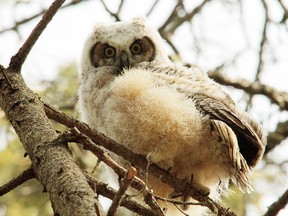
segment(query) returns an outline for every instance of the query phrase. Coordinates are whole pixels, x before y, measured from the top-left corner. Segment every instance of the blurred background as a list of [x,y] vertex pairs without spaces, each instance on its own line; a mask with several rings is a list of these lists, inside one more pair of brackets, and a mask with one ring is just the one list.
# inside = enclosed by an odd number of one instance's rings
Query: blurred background
[[[77,98],[78,78],[77,69],[83,45],[86,37],[92,30],[94,25],[99,22],[113,22],[141,16],[147,18],[147,22],[158,30],[165,41],[171,59],[188,64],[197,65],[218,82],[224,85],[227,91],[242,110],[246,110],[252,117],[262,124],[268,140],[268,145],[262,162],[256,167],[251,177],[255,191],[250,194],[244,194],[232,186],[229,198],[223,196],[223,203],[241,216],[252,216],[265,214],[271,204],[276,201],[288,189],[288,143],[286,139],[288,132],[288,0],[144,0],[75,0],[66,2],[53,19],[41,36],[26,60],[22,72],[27,85],[41,96],[44,101],[59,108],[66,113],[80,119],[77,109]],[[8,66],[11,56],[16,53],[46,10],[52,2],[51,0],[0,0],[0,64]],[[0,216],[29,215],[53,215],[48,196],[42,192],[43,188],[36,180],[30,180],[16,189],[0,198]],[[0,185],[4,184],[29,166],[30,160],[24,157],[24,150],[3,112],[0,109]],[[82,167],[91,172],[97,160],[94,156],[75,145],[71,144],[76,159]],[[288,215],[288,206],[279,212],[280,216]],[[62,126],[55,124],[58,129],[63,130]],[[101,169],[94,174],[100,173]]]

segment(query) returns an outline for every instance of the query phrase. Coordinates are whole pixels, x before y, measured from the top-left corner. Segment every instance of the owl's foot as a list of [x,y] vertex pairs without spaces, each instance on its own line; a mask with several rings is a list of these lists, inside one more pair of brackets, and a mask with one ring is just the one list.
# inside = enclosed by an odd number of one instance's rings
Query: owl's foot
[[[189,209],[190,205],[196,205],[197,205],[197,202],[193,202],[193,204],[190,201],[192,197],[191,197],[189,189],[188,190],[186,193],[180,193],[175,191],[170,194],[169,197],[171,199],[178,199],[180,197],[182,202],[184,202],[181,205],[181,209],[185,211]],[[202,185],[200,185],[194,184],[193,187],[197,190],[196,194],[207,198],[210,193],[210,189]]]
[[[194,194],[197,195],[201,196],[206,197],[210,194],[210,189],[207,187],[201,184],[193,182],[194,177],[193,173],[189,179],[191,187],[189,187],[185,193],[180,193],[175,191],[170,194],[169,197],[169,198],[173,199],[177,199],[177,198],[181,197],[181,199],[183,203],[181,206],[181,207],[183,210],[187,210],[189,207],[189,205],[184,203],[187,202],[191,196],[191,188],[192,186],[193,190],[195,190]],[[193,183],[193,187],[192,185]]]

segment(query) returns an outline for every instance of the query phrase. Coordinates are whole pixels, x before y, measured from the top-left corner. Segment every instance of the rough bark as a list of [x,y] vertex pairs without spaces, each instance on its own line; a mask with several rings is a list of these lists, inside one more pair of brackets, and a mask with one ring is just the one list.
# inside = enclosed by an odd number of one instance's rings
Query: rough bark
[[80,169],[74,161],[70,152],[66,144],[61,139],[57,139],[58,135],[48,118],[47,118],[43,109],[43,105],[38,96],[31,91],[26,85],[20,73],[9,71],[0,66],[0,105],[19,137],[26,151],[32,162],[32,167],[36,177],[43,186],[44,190],[48,192],[55,215],[102,215],[95,194],[88,184],[85,177]]

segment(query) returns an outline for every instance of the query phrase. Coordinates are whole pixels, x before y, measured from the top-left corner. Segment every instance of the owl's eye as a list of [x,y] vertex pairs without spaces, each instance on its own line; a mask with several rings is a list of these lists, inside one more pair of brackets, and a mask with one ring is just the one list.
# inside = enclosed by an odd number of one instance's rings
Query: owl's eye
[[136,42],[131,45],[130,50],[132,54],[136,55],[141,53],[142,52],[142,48],[141,44],[136,41]]
[[113,58],[115,56],[116,52],[114,48],[109,46],[108,46],[104,48],[104,52],[103,53],[106,58]]

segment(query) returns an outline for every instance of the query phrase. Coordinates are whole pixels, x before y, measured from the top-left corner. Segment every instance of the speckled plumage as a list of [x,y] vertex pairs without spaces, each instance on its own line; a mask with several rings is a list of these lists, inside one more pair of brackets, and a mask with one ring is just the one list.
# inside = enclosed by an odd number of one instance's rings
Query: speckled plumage
[[[85,121],[92,127],[121,144],[126,146],[136,153],[144,155],[152,162],[165,169],[169,169],[177,178],[189,180],[193,175],[193,181],[208,188],[211,193],[211,198],[218,199],[220,190],[227,188],[230,179],[243,191],[250,192],[252,188],[249,179],[249,172],[261,159],[266,140],[263,135],[261,127],[244,113],[238,110],[235,104],[228,94],[222,90],[221,86],[212,80],[204,73],[195,67],[188,68],[180,64],[175,64],[171,62],[164,50],[162,40],[158,33],[147,25],[142,19],[135,19],[129,22],[121,22],[109,25],[101,24],[97,26],[86,42],[82,56],[81,71],[81,85],[79,91],[80,110]],[[151,184],[155,193],[166,196],[173,192],[173,189],[152,177]],[[134,41],[144,39],[140,44],[142,51],[135,55],[133,53],[138,47],[133,48]],[[112,47],[113,51],[107,49],[106,47]]]

